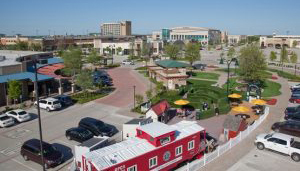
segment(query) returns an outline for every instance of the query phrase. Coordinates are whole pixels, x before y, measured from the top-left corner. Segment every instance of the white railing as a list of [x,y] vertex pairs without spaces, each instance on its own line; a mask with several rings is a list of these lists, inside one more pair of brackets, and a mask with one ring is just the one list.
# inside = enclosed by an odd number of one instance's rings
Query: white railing
[[269,107],[266,107],[263,115],[260,116],[259,119],[255,121],[252,125],[248,126],[246,130],[240,132],[235,138],[231,138],[229,141],[222,145],[218,146],[216,150],[211,153],[206,153],[200,160],[196,160],[176,170],[181,171],[193,171],[198,170],[204,166],[217,158],[229,150],[240,142],[244,139],[254,130],[263,122],[268,115],[269,113]]

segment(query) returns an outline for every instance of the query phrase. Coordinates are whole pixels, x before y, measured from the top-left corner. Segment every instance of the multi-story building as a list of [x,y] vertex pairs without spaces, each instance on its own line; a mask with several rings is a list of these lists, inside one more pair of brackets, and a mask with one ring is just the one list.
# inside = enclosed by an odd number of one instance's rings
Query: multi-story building
[[22,37],[18,35],[14,36],[1,37],[1,44],[6,46],[9,45],[15,45],[16,43],[21,41],[22,42],[28,42],[29,40],[29,38],[27,37]]
[[131,34],[131,21],[121,21],[123,22],[113,23],[105,23],[101,24],[101,35],[108,35],[125,36],[130,36]]
[[228,42],[228,32],[226,31],[222,31],[221,34],[221,42],[224,43]]
[[300,35],[275,35],[275,34],[272,36],[261,36],[260,39],[260,46],[263,47],[272,47],[281,48],[282,46],[293,47],[293,46],[296,41],[296,48],[300,48]]
[[227,36],[228,42],[228,44],[231,45],[235,45],[241,42],[242,41],[247,39],[247,35],[229,35]]
[[209,28],[197,27],[174,27],[176,28],[164,29],[163,29],[159,32],[153,32],[153,39],[158,39],[170,41],[175,41],[179,40],[184,41],[197,41],[202,43],[200,44],[206,45],[209,43],[213,44],[216,43],[221,43],[221,31],[219,30]]

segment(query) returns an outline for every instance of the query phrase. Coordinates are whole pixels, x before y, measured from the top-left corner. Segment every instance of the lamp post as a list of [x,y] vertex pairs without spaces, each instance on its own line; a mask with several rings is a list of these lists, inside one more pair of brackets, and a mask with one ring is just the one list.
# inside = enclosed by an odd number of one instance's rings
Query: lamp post
[[133,93],[134,96],[134,110],[135,108],[135,90],[136,86],[134,84],[133,88],[134,92],[133,90],[134,94]]
[[40,111],[39,98],[38,87],[38,83],[37,68],[37,64],[38,60],[36,56],[35,57],[33,60],[33,62],[35,70],[35,79],[34,86],[35,96],[37,103],[38,120],[39,129],[40,141],[40,147],[42,163],[43,171],[47,170],[45,168],[44,158],[43,149],[43,145],[42,141],[43,143],[42,133],[41,118]]
[[227,74],[228,72],[227,79],[227,98],[229,103],[229,97],[228,99],[229,91],[229,76],[230,70],[229,72],[231,62],[236,61],[238,60],[235,58],[230,59],[232,60],[226,60],[227,66]]

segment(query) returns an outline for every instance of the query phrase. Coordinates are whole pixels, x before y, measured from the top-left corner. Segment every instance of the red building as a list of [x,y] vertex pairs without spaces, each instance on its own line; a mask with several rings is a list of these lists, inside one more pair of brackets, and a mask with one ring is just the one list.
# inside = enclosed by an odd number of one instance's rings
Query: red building
[[175,167],[180,163],[196,158],[201,158],[206,147],[205,140],[205,129],[200,126],[195,122],[191,121],[182,121],[173,125],[167,125],[159,122],[155,122],[144,125],[137,128],[137,137],[132,138],[97,150],[83,154],[81,163],[77,161],[77,166],[81,166],[80,170],[89,171],[97,171],[101,170],[108,171],[136,171],[140,170],[144,171],[149,170],[169,170]]
[[228,115],[225,119],[224,121],[223,128],[224,135],[226,139],[227,141],[228,139],[236,137],[239,133],[240,131],[244,131],[247,127],[248,125],[246,121],[242,118],[237,116],[232,115]]

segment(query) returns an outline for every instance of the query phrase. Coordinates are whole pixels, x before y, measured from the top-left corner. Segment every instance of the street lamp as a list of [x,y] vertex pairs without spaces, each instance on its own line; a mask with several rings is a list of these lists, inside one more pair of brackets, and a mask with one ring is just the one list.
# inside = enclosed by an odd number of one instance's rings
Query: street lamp
[[43,171],[47,170],[45,168],[44,158],[43,149],[43,145],[42,130],[41,121],[40,108],[39,101],[38,80],[37,70],[37,66],[38,60],[36,55],[33,60],[33,62],[35,70],[35,79],[34,86],[35,96],[37,103],[38,120],[39,129],[40,141],[40,147],[42,163]]
[[133,90],[134,94],[133,93],[134,96],[134,110],[135,108],[135,90],[136,86],[134,84],[133,88],[134,92]]
[[111,46],[111,54],[112,56],[111,55],[112,59],[112,65],[113,63],[113,50],[115,46],[114,44],[109,46],[110,48]]
[[229,103],[229,97],[228,99],[229,93],[229,76],[230,70],[229,72],[231,62],[235,61],[236,62],[235,66],[237,63],[237,59],[235,58],[230,59],[232,60],[226,60],[227,66],[227,74],[228,72],[227,79],[227,98]]

